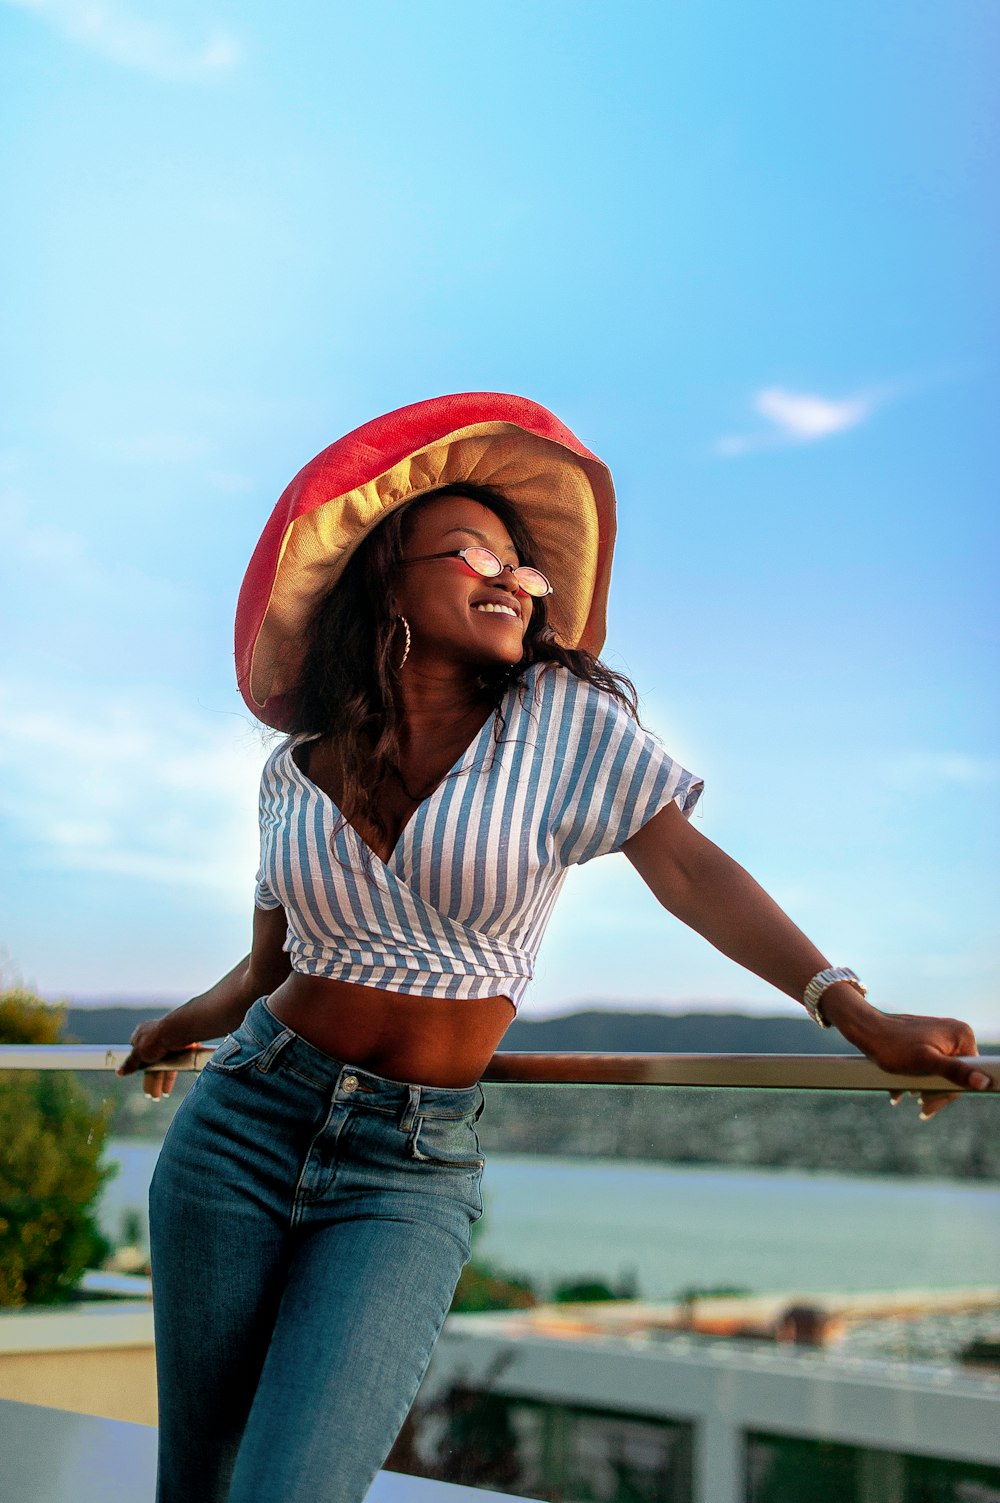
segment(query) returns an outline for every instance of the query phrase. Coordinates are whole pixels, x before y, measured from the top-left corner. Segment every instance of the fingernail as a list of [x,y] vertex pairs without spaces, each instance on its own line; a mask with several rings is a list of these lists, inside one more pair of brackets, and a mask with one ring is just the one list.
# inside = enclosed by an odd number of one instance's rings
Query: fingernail
[[969,1084],[976,1090],[985,1090],[990,1088],[992,1084],[991,1078],[982,1072],[976,1071],[969,1076]]

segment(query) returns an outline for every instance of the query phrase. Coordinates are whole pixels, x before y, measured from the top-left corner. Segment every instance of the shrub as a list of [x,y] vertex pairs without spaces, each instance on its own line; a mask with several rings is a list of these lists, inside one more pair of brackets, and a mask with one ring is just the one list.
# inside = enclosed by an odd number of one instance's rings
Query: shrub
[[[47,1304],[67,1300],[87,1268],[98,1265],[110,1251],[96,1224],[93,1206],[104,1181],[115,1171],[99,1165],[107,1126],[106,1112],[92,1108],[75,1078],[67,1072],[13,1071],[0,1074],[0,1305]],[[60,1038],[64,1014],[61,1008],[47,1005],[22,987],[12,987],[0,993],[0,1044],[55,1044]]]

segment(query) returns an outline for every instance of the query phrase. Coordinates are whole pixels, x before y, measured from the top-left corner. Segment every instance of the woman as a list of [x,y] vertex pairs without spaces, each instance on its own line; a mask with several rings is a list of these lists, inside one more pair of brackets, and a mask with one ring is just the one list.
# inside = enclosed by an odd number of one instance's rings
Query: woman
[[[687,822],[702,787],[637,724],[632,686],[598,663],[615,522],[610,475],[549,412],[519,398],[475,393],[423,403],[368,424],[308,464],[282,497],[250,564],[237,617],[238,681],[253,712],[290,735],[267,760],[261,788],[262,851],[251,953],[209,992],[135,1033],[124,1074],[230,1029],[171,1126],[152,1182],[150,1215],[160,1384],[160,1499],[358,1503],[388,1451],[417,1389],[469,1250],[470,1227],[480,1214],[479,1078],[514,1015],[567,867],[620,848],[664,906],[738,962],[795,998],[888,1070],[937,1074],[958,1085],[985,1088],[990,1080],[959,1057],[976,1053],[972,1032],[958,1021],[886,1016],[868,1005],[857,977],[830,965],[750,877]],[[172,1076],[150,1075],[151,1095],[170,1089]]]

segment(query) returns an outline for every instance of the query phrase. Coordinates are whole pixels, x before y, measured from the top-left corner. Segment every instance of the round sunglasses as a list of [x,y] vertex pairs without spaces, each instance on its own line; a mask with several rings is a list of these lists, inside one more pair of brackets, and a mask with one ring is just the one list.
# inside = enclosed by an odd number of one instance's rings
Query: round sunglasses
[[496,554],[484,546],[471,546],[457,550],[420,556],[403,560],[405,564],[449,558],[461,558],[472,571],[484,578],[497,578],[509,568],[520,590],[532,597],[540,598],[553,593],[552,586],[545,575],[533,567],[505,565]]

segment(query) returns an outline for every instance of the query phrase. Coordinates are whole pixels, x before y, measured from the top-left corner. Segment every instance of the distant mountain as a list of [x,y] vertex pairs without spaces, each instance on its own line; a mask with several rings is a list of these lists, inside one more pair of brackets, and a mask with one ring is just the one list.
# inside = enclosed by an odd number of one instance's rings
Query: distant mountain
[[760,1053],[764,1054],[851,1053],[856,1052],[837,1032],[821,1030],[807,1017],[765,1016],[730,1013],[702,1013],[664,1014],[646,1011],[638,1012],[605,1011],[594,1009],[551,1019],[533,1020],[518,1018],[510,1027],[501,1048],[511,1051],[579,1051],[603,1053]]
[[[510,1026],[501,1047],[508,1051],[627,1053],[758,1053],[766,1054],[853,1053],[852,1047],[838,1033],[819,1030],[808,1018],[712,1013],[663,1014],[649,1011],[626,1012],[594,1009],[555,1018],[535,1020],[519,1018]],[[118,1005],[68,1008],[64,1037],[83,1043],[117,1044],[126,1042],[139,1022],[158,1017],[168,1008],[169,1004],[158,1007]]]

